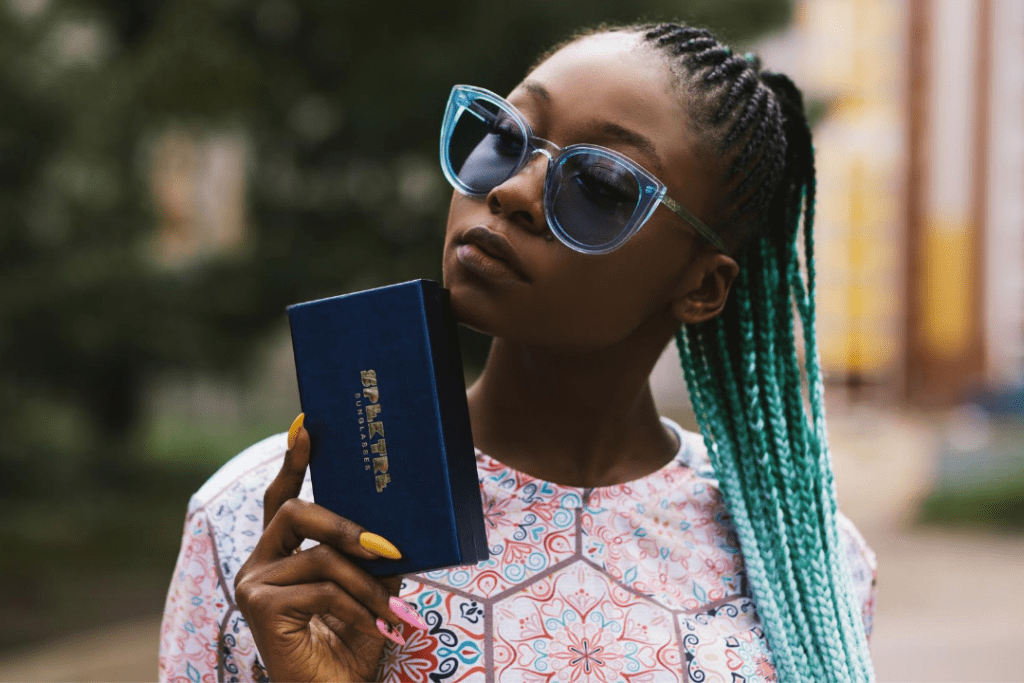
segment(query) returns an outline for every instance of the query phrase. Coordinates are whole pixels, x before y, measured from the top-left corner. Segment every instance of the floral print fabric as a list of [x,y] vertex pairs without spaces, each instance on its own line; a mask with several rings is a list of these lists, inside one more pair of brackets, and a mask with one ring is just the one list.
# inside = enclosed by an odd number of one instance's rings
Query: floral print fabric
[[[382,681],[658,682],[683,680],[740,682],[776,680],[771,655],[745,582],[743,558],[699,435],[686,432],[666,418],[661,418],[680,438],[681,448],[672,462],[643,479],[608,487],[585,489],[555,485],[513,470],[478,451],[477,460],[491,558],[481,563],[405,577],[400,596],[415,605],[431,628],[422,631],[403,625],[404,646],[386,646]],[[171,681],[245,681],[266,679],[261,660],[233,598],[233,577],[262,533],[262,494],[279,469],[285,448],[283,434],[258,443],[229,462],[191,499],[181,551],[167,600],[161,636],[160,679]],[[840,530],[868,632],[874,603],[875,557],[850,522],[840,516]],[[300,497],[312,500],[308,475]]]

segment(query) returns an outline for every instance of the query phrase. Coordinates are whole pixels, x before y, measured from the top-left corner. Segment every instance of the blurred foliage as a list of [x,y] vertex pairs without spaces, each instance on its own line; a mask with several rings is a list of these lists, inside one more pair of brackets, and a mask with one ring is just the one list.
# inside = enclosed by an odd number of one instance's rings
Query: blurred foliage
[[46,488],[31,498],[6,498],[0,513],[0,546],[9,549],[0,565],[0,655],[59,634],[90,630],[99,626],[158,614],[166,597],[168,581],[180,546],[185,507],[189,498],[226,457],[278,430],[278,425],[254,423],[243,429],[165,420],[148,421],[139,440],[148,457],[131,460],[112,473],[103,487],[78,484],[71,492]]
[[918,514],[921,522],[960,526],[987,527],[1013,533],[1024,533],[1024,416],[1021,412],[1020,389],[1014,393],[990,394],[981,400],[983,406],[971,405],[956,412],[946,426],[936,454],[935,488],[922,502]]
[[970,527],[985,527],[1018,534],[1024,533],[1024,475],[1018,475],[986,486],[953,490],[941,490],[934,492],[922,501],[919,511],[919,520],[925,523]]
[[[82,475],[109,483],[145,445],[137,433],[147,381],[168,371],[242,376],[262,335],[281,322],[286,303],[417,277],[437,277],[448,190],[436,165],[437,126],[452,83],[474,83],[502,92],[512,88],[538,53],[580,27],[604,21],[679,18],[710,26],[736,45],[787,22],[791,8],[786,0],[648,0],[626,4],[601,1],[486,3],[461,0],[428,6],[297,0],[8,0],[0,6],[0,318],[0,416],[3,495],[82,486]],[[247,229],[244,248],[210,254],[173,269],[152,256],[159,213],[149,183],[153,139],[171,130],[240,132],[247,145],[246,193]]]
[[66,497],[49,496],[6,509],[0,539],[6,547],[17,549],[2,562],[4,579],[0,593],[0,653],[41,641],[56,634],[90,630],[102,625],[159,614],[180,545],[185,502],[209,475],[209,470],[179,463],[173,466],[149,467],[131,472],[131,487],[122,487],[126,477],[119,478],[120,489],[95,490]]

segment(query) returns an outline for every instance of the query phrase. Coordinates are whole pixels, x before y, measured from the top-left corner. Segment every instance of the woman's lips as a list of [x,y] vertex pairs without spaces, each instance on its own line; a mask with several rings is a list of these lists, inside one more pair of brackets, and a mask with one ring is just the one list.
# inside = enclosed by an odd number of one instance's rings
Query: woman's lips
[[523,278],[511,268],[509,264],[491,255],[474,244],[462,244],[457,247],[456,254],[457,260],[468,270],[486,279],[500,283],[526,282]]
[[530,282],[522,268],[519,256],[506,238],[484,226],[477,226],[468,230],[460,237],[456,252],[457,260],[470,271],[487,279],[501,283]]

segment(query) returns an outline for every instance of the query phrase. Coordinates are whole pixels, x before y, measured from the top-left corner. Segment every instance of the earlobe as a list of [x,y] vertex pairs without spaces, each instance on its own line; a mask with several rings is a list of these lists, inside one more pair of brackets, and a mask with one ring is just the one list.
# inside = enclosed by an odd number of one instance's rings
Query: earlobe
[[683,277],[672,304],[672,311],[675,318],[684,324],[695,324],[714,318],[722,312],[727,301],[730,288],[738,273],[739,267],[735,260],[725,254],[713,253],[694,262]]

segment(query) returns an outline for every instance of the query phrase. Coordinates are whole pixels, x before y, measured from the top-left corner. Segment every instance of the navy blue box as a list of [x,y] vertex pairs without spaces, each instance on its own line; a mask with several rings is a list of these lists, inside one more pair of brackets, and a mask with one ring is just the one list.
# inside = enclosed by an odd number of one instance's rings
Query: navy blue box
[[447,291],[431,280],[414,281],[288,306],[288,313],[301,403],[311,442],[310,466],[315,502],[394,542],[404,556],[399,560],[357,561],[373,575],[402,574],[475,563],[489,557],[455,320],[450,309]]

